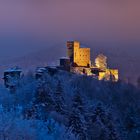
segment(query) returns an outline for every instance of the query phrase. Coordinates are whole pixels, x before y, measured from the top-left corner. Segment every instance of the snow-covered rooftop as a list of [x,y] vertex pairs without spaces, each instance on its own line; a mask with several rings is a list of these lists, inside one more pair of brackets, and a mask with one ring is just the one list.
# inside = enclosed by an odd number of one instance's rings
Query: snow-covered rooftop
[[69,59],[67,60],[71,59],[67,57],[62,57],[59,59]]
[[21,68],[15,67],[16,68],[11,68],[4,71],[5,72],[22,72]]

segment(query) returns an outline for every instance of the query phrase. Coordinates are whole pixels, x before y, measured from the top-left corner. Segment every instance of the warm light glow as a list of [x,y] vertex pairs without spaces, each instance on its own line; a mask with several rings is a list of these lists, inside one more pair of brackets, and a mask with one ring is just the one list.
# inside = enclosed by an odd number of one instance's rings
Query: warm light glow
[[90,48],[80,48],[80,42],[76,41],[68,41],[67,44],[67,54],[70,59],[71,64],[70,71],[79,74],[83,74],[88,76],[92,76],[96,78],[98,78],[98,80],[112,81],[114,82],[118,81],[119,77],[118,74],[118,70],[116,69],[108,69],[107,66],[107,57],[105,55],[101,54],[98,55],[95,60],[95,66],[91,66],[90,63]]
[[90,62],[90,48],[80,48],[80,43],[77,41],[73,41],[75,42],[67,42],[68,54],[67,52],[68,56],[69,57],[70,57],[72,61],[76,66],[81,66],[86,67],[88,66],[89,68]]
[[99,54],[95,60],[95,63],[96,67],[101,68],[99,69],[105,70],[107,67],[107,57],[102,54]]

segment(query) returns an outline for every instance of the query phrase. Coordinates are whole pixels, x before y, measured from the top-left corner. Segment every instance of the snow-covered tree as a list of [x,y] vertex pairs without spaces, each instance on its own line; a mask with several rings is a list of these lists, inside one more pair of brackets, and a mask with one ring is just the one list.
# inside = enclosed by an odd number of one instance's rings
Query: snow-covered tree
[[63,95],[64,97],[63,93],[64,94],[61,84],[61,83],[59,80],[58,83],[56,87],[56,91],[54,93],[54,100],[55,104],[54,102],[55,106],[55,110],[58,112],[63,114],[64,112],[64,100]]
[[78,139],[82,140],[86,140],[85,126],[84,122],[85,124],[84,113],[84,104],[81,97],[79,92],[76,89],[76,92],[74,96],[72,101],[72,105],[68,118],[68,128],[76,135]]
[[117,126],[115,126],[115,122],[112,117],[112,114],[108,112],[108,110],[100,103],[96,104],[95,103],[94,107],[90,108],[91,112],[88,112],[86,120],[87,128],[87,133],[88,139],[96,139],[107,140],[105,139],[112,140],[120,140],[119,133],[117,130]]
[[52,76],[47,74],[43,76],[41,81],[35,80],[34,77],[29,74],[22,79],[20,85],[14,94],[10,94],[1,84],[0,87],[0,139],[17,140],[47,140],[45,139],[54,140],[76,140],[81,139],[88,140],[92,139],[101,140],[133,140],[131,139],[139,140],[140,134],[140,112],[139,114],[140,106],[140,93],[139,89],[132,85],[124,83],[120,81],[115,83],[102,81],[99,81],[90,77],[78,75],[61,71],[56,74]]
[[107,57],[105,55],[101,54],[100,54],[96,57],[95,62],[96,67],[101,68],[99,69],[105,70],[107,67]]

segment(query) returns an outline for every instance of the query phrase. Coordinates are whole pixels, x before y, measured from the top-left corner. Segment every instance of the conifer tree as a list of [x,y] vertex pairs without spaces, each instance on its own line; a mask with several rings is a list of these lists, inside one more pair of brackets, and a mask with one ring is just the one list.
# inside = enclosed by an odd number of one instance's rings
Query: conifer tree
[[35,100],[33,102],[33,109],[36,111],[34,111],[36,114],[37,118],[40,118],[38,119],[42,118],[42,119],[44,118],[45,120],[48,111],[52,111],[54,104],[53,100],[52,99],[51,93],[49,87],[45,84],[43,84],[39,86],[36,93],[35,98]]
[[68,126],[71,131],[78,137],[78,139],[82,140],[86,140],[85,128],[84,121],[85,123],[83,112],[84,114],[84,106],[83,106],[84,104],[80,95],[78,91],[77,91],[73,98],[72,103],[72,111],[70,112]]
[[99,121],[100,123],[100,129],[101,133],[99,137],[97,138],[105,140],[107,139],[110,140],[119,140],[119,135],[117,131],[115,126],[114,125],[112,115],[106,111],[104,107],[103,108],[102,104],[98,103],[100,104],[96,104],[98,105],[93,109],[92,110],[90,114],[88,114],[87,125],[87,134],[88,134],[90,138],[94,138],[96,137],[92,136],[92,131],[95,131],[91,129],[94,129],[94,125],[96,125]]
[[61,84],[61,83],[59,80],[58,82],[55,93],[54,94],[55,110],[56,110],[56,111],[63,114],[64,112],[64,104],[63,91]]
[[82,114],[83,112],[84,114],[84,101],[83,101],[81,96],[78,90],[77,90],[75,95],[74,95],[72,107],[73,109],[78,111],[78,112]]
[[69,121],[68,126],[72,133],[73,133],[81,140],[86,140],[86,137],[84,128],[84,124],[81,119],[80,116],[80,114],[74,111],[72,111],[69,117]]

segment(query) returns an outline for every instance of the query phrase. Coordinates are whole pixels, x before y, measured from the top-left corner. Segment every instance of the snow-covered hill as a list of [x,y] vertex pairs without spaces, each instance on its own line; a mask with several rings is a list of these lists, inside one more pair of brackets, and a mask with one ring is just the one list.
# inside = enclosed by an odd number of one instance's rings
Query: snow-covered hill
[[50,139],[48,140],[63,140],[90,140],[94,139],[99,140],[133,140],[131,139],[139,140],[140,134],[140,102],[140,90],[130,84],[126,84],[122,82],[113,83],[109,82],[99,81],[89,77],[78,75],[62,71],[57,71],[53,74],[47,73],[43,76],[41,80],[36,80],[33,75],[29,73],[21,80],[20,85],[17,89],[15,93],[11,94],[2,85],[0,88],[0,123],[2,124],[0,127],[0,138],[3,139],[7,138],[7,139],[11,140],[15,139],[42,140]]

